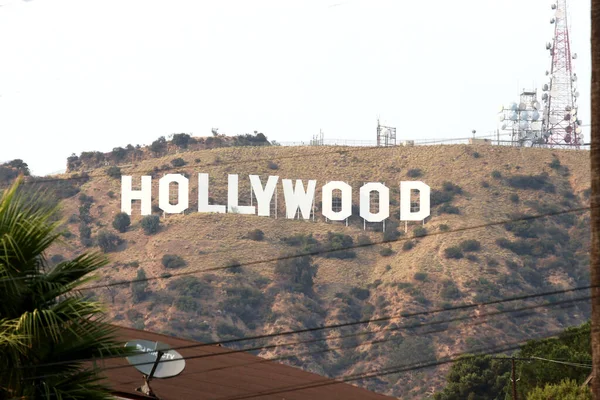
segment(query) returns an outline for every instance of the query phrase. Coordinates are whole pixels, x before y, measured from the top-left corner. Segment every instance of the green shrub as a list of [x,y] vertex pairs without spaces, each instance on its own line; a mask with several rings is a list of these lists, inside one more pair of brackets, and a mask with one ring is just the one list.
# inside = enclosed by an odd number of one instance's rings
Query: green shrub
[[404,242],[402,248],[404,251],[408,251],[415,247],[415,243],[412,241],[409,240]]
[[460,214],[460,210],[455,206],[453,206],[447,203],[443,203],[438,209],[438,213],[439,215],[444,214],[452,214],[456,215]]
[[409,169],[407,172],[407,176],[411,178],[415,178],[420,177],[423,175],[422,171],[419,169]]
[[481,184],[482,187],[485,188],[489,188],[490,186],[490,184],[486,181],[482,181]]
[[380,250],[379,254],[384,257],[386,257],[390,256],[394,253],[392,249],[389,247],[384,247]]
[[481,249],[481,245],[479,241],[472,239],[468,239],[470,240],[465,240],[461,242],[459,246],[462,251],[467,252],[475,252],[480,250]]
[[444,254],[446,258],[451,259],[460,259],[464,257],[463,253],[459,247],[449,247],[444,250]]
[[368,235],[360,234],[357,239],[357,244],[360,246],[367,246],[372,244],[373,243],[371,239]]
[[61,262],[65,260],[64,256],[63,256],[60,254],[55,254],[50,258],[50,262],[55,265],[60,263]]
[[228,271],[234,273],[241,273],[242,271],[241,262],[238,260],[236,259],[232,259],[228,262],[227,262],[225,266]]
[[472,156],[477,159],[478,158],[480,158],[480,153],[476,152],[474,152],[473,151]]
[[497,179],[498,179],[502,178],[502,174],[499,171],[495,170],[491,173],[492,178]]
[[172,143],[178,147],[183,148],[187,148],[190,143],[192,142],[192,137],[188,134],[184,133],[180,133],[178,134],[174,134],[172,138]]
[[256,229],[249,232],[248,231],[247,237],[252,240],[257,241],[262,241],[264,238],[264,233],[263,231],[259,229]]
[[178,296],[175,301],[174,305],[178,310],[186,312],[196,312],[200,310],[200,306],[198,302],[193,298],[189,296]]
[[123,243],[123,240],[117,235],[111,232],[105,230],[101,230],[98,234],[96,238],[97,245],[102,249],[102,251],[106,253],[114,251],[118,248],[119,245]]
[[447,181],[446,181],[442,183],[442,188],[444,192],[449,192],[454,194],[459,195],[463,193],[463,191],[461,187],[451,182]]
[[178,157],[180,158],[176,158],[170,161],[172,166],[178,168],[178,167],[182,167],[187,164],[186,163],[183,159],[184,158]]
[[115,166],[110,166],[106,171],[106,173],[109,177],[117,179],[121,177],[121,170],[119,167]]
[[162,263],[165,268],[172,269],[184,267],[186,263],[184,259],[177,255],[168,254],[164,254],[162,258]]
[[367,289],[357,287],[354,287],[350,290],[350,294],[360,300],[366,300],[370,295],[370,291]]
[[116,215],[112,223],[112,226],[118,231],[122,233],[126,232],[131,223],[130,217],[127,213],[121,212]]
[[509,198],[512,203],[519,203],[520,199],[518,195],[519,194],[514,193],[510,195]]
[[323,254],[324,258],[352,259],[356,257],[356,253],[352,250],[348,249],[353,246],[353,237],[339,233],[328,232],[325,247],[329,251]]
[[540,190],[544,191],[548,193],[555,193],[555,186],[548,180],[548,176],[545,174],[541,174],[539,175],[518,175],[512,176],[507,179],[507,182],[511,187],[519,189],[536,190]]
[[440,297],[445,300],[448,300],[460,298],[462,294],[458,288],[453,281],[449,280],[444,280],[442,283],[442,289],[440,293]]
[[141,226],[143,230],[146,235],[151,235],[157,233],[160,227],[160,219],[158,216],[154,215],[150,215],[142,218],[141,222]]
[[272,161],[268,161],[267,166],[270,170],[277,170],[279,169],[279,165]]
[[134,304],[138,303],[145,300],[148,296],[148,285],[147,278],[145,272],[143,268],[138,270],[136,277],[136,281],[131,282],[132,298]]
[[468,254],[464,257],[468,260],[472,262],[478,262],[479,260],[479,259],[476,255],[472,254]]
[[427,273],[423,272],[418,272],[416,273],[415,273],[413,278],[418,281],[424,281],[427,279],[428,275]]
[[414,238],[415,237],[422,237],[426,236],[428,232],[427,232],[426,228],[425,228],[421,226],[417,226],[413,231]]
[[240,338],[244,337],[244,332],[238,328],[232,325],[223,322],[219,322],[216,329],[217,333],[221,339],[233,339]]
[[448,232],[450,229],[450,227],[446,224],[441,224],[439,227],[440,231],[444,232]]

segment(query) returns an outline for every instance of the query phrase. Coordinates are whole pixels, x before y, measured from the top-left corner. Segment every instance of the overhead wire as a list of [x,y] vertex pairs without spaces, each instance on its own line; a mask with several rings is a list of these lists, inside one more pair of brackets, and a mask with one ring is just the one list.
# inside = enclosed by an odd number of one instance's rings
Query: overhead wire
[[[285,336],[346,327],[378,322],[385,322],[395,319],[420,317],[432,314],[477,308],[511,302],[569,293],[576,291],[590,289],[590,287],[582,287],[569,289],[501,299],[485,302],[424,311],[411,313],[403,313],[393,316],[388,316],[358,321],[326,325],[320,327],[308,328],[234,339],[208,343],[201,343],[172,347],[171,350],[180,350],[210,346],[218,344],[228,344],[246,341]],[[411,329],[420,327],[466,320],[529,310],[544,307],[575,303],[590,299],[591,295],[573,299],[569,299],[537,305],[525,306],[520,309],[503,310],[477,316],[469,316],[457,317],[445,320],[422,323],[387,329],[391,331]],[[341,339],[347,336],[341,337],[323,338],[273,345],[260,346],[253,348],[231,350],[210,355],[195,356],[195,358],[209,357],[280,347],[324,341]],[[19,368],[33,368],[57,366],[74,362],[70,361],[48,363]],[[385,330],[378,331],[354,333],[346,337],[360,336],[380,332]],[[89,358],[76,360],[80,362],[98,360],[98,358]],[[148,350],[149,354],[156,350]],[[102,359],[115,357],[109,356]]]

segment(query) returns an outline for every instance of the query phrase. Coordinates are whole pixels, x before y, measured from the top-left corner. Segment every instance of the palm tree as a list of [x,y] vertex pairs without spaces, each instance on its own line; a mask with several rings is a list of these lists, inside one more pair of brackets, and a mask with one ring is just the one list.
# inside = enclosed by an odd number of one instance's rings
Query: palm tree
[[592,116],[591,127],[592,195],[591,199],[592,227],[591,276],[591,282],[594,287],[592,291],[592,339],[593,361],[594,368],[593,373],[594,378],[592,382],[594,399],[600,399],[600,287],[600,232],[600,187],[600,0],[591,0],[591,45],[592,67],[591,94],[591,112]]
[[81,255],[50,268],[44,253],[60,238],[59,224],[56,220],[57,209],[38,192],[34,197],[19,188],[21,177],[0,197],[0,399],[110,399],[110,392],[103,382],[96,363],[82,360],[125,354],[125,347],[115,339],[115,328],[104,323],[104,311],[100,304],[84,296],[85,291],[76,290],[94,278],[91,274],[107,263],[106,259],[97,253]]

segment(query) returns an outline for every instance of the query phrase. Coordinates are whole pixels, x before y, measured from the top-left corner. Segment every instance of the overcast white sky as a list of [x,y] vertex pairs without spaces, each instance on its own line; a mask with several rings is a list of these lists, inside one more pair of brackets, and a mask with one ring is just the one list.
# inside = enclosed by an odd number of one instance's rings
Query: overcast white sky
[[[38,175],[63,169],[70,154],[93,150],[108,151],[117,146],[148,144],[161,135],[184,132],[199,136],[209,135],[212,126],[227,134],[249,133],[257,129],[276,141],[307,141],[322,128],[326,138],[374,140],[377,116],[386,124],[397,127],[400,139],[467,137],[474,128],[480,135],[496,130],[499,106],[517,100],[521,89],[542,85],[551,60],[544,44],[552,39],[550,0],[541,0],[215,0],[209,1],[155,0],[0,0],[0,160],[23,158]],[[580,82],[580,118],[589,125],[590,35],[590,0],[578,0],[570,3],[572,47],[579,56],[574,65]]]

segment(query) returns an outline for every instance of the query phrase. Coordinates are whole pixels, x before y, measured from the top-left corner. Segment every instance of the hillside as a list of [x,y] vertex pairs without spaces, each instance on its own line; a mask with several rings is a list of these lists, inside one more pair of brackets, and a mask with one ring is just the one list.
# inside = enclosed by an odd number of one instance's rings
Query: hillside
[[[80,233],[91,238],[83,243],[94,249],[99,232],[110,231],[124,241],[108,254],[111,261],[99,283],[134,279],[141,276],[164,277],[144,284],[118,286],[93,291],[110,305],[110,316],[123,325],[209,341],[338,323],[585,285],[589,279],[589,212],[571,213],[527,222],[467,230],[460,229],[505,220],[587,206],[589,202],[590,173],[589,152],[488,146],[451,145],[383,148],[314,147],[233,147],[198,150],[192,148],[160,157],[142,157],[110,171],[105,166],[85,171],[74,169],[58,178],[85,177],[65,185],[66,198],[62,202],[67,232],[62,247],[53,249],[49,256],[56,262],[84,251]],[[240,174],[240,205],[249,205],[250,192],[249,174],[284,178],[317,180],[317,203],[320,199],[320,189],[327,181],[342,180],[353,186],[353,205],[358,205],[358,188],[366,182],[383,182],[391,189],[392,215],[383,234],[381,224],[368,224],[366,232],[356,211],[347,224],[324,221],[318,203],[315,221],[285,220],[282,188],[278,184],[278,217],[197,213],[197,181],[190,179],[190,213],[160,217],[160,231],[147,236],[140,225],[139,207],[135,208],[130,229],[120,234],[111,225],[120,210],[120,174],[132,175],[137,183],[141,175],[153,175],[154,201],[158,200],[157,180],[165,174],[179,172],[195,177],[200,172],[210,174],[210,195],[217,204],[227,204],[227,174]],[[368,330],[376,333],[307,345],[269,349],[258,353],[265,358],[293,355],[280,361],[328,376],[340,376],[435,359],[460,352],[548,334],[585,321],[590,312],[586,302],[566,309],[541,307],[533,313],[510,314],[473,323],[449,323],[447,332],[425,333],[433,329],[388,330],[403,324],[470,315],[471,311],[381,323],[256,342],[260,345],[292,342],[327,335],[346,335]],[[405,398],[424,398],[442,385],[447,366],[353,382],[372,390]],[[432,188],[432,215],[423,224],[409,223],[407,232],[398,219],[398,183],[404,180],[421,180]],[[341,250],[319,256],[262,264],[257,261],[318,249]],[[180,278],[165,274],[214,269]],[[174,263],[163,266],[164,255],[173,255]],[[483,310],[490,313],[507,307],[503,304]],[[173,159],[182,158],[185,164],[175,169]],[[359,346],[360,341],[391,340]],[[358,249],[342,250],[357,244],[364,245]],[[219,268],[241,264],[242,268]]]

